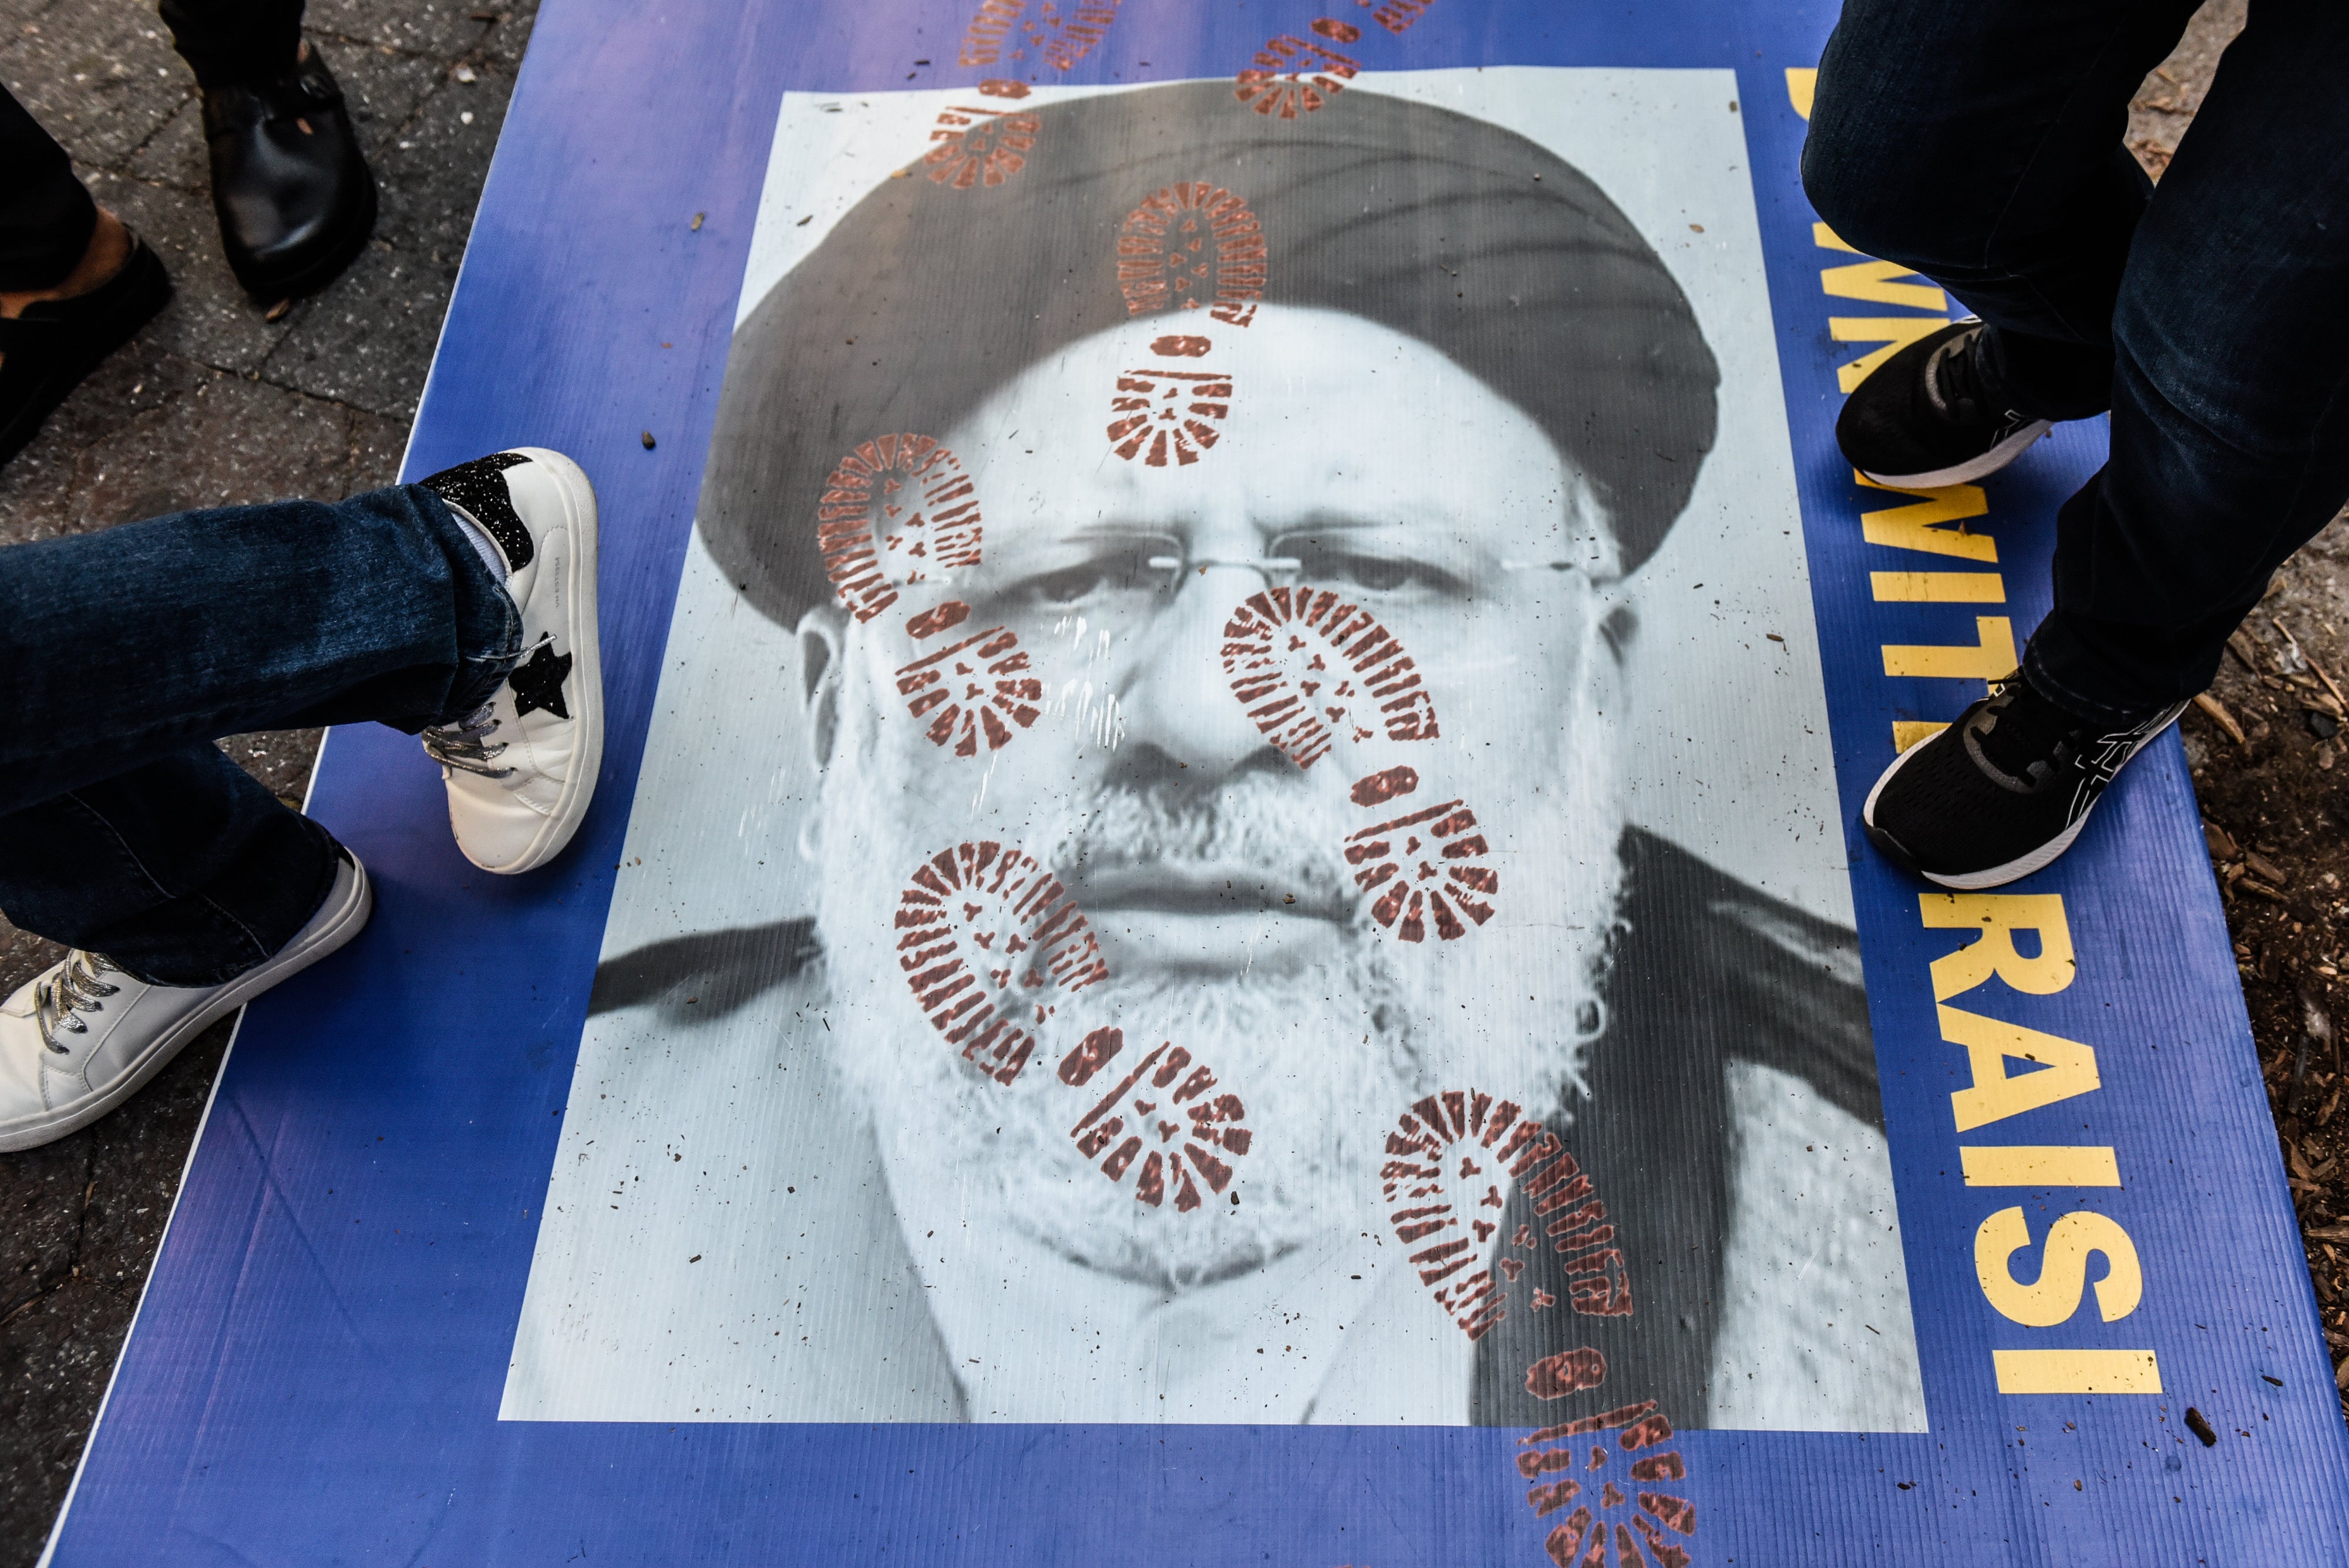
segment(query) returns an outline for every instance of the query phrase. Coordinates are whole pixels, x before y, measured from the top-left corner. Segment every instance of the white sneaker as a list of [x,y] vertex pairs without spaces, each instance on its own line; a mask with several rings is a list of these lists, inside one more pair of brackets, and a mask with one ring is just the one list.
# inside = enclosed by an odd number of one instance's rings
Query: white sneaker
[[119,1106],[158,1074],[180,1050],[221,1017],[346,943],[366,925],[373,908],[370,886],[363,867],[345,849],[338,861],[334,882],[321,908],[283,949],[258,967],[214,988],[148,985],[118,970],[103,955],[78,950],[0,1003],[0,1153],[30,1149],[79,1130]]
[[535,868],[564,848],[585,815],[595,788],[603,743],[603,704],[596,611],[596,502],[587,477],[572,460],[550,450],[526,448],[492,454],[420,481],[494,541],[509,569],[505,586],[522,618],[522,659],[492,699],[451,725],[424,730],[423,747],[442,767],[453,833],[465,857],[486,871],[510,875]]

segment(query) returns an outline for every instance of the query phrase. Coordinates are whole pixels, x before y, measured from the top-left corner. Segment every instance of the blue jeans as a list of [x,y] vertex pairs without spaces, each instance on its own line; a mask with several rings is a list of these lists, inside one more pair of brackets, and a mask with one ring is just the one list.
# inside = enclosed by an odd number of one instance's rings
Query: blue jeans
[[2034,687],[2086,718],[2128,723],[2208,687],[2229,634],[2259,601],[2273,571],[2349,500],[2349,6],[2339,0],[2258,0],[2157,191],[2121,145],[2131,95],[2181,36],[2198,0],[1847,0],[1821,63],[1802,173],[1814,206],[1846,242],[1931,277],[1987,323],[1982,363],[2014,410],[2054,420],[2111,412],[2110,461],[2058,514],[2053,609],[2031,639],[2023,665]]
[[0,548],[0,908],[18,928],[67,945],[100,951],[141,981],[181,985],[216,985],[265,961],[303,928],[331,888],[337,846],[324,828],[284,805],[211,743],[230,732],[378,721],[411,732],[460,716],[490,697],[513,664],[522,628],[513,603],[436,493],[407,484],[330,504],[303,501],[183,513],[85,535]]

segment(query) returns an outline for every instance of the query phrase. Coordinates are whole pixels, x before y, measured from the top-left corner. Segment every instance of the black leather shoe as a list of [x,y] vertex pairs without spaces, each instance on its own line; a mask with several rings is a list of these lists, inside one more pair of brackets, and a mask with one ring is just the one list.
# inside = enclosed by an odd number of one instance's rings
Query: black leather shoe
[[5,463],[31,441],[45,421],[77,384],[169,302],[172,286],[158,257],[133,234],[130,254],[115,275],[94,290],[70,299],[33,303],[16,318],[0,318],[0,463]]
[[338,87],[314,45],[305,42],[300,61],[286,76],[258,87],[240,85],[205,89],[202,114],[210,151],[213,199],[228,261],[243,286],[257,300],[269,302],[314,291],[332,280],[357,254],[371,232],[377,212],[377,192]]

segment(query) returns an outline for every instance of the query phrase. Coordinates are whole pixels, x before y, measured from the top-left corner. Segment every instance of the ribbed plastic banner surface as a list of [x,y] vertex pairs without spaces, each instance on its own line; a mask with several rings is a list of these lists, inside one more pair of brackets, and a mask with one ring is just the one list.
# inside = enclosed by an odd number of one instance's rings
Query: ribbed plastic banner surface
[[539,19],[415,434],[411,474],[521,443],[571,452],[599,490],[609,744],[595,814],[564,860],[512,881],[471,872],[450,841],[436,772],[405,736],[336,732],[312,806],[377,877],[373,929],[251,1010],[53,1553],[57,1563],[874,1563],[1686,1568],[1714,1564],[2349,1562],[2349,1452],[2185,766],[2168,738],[2123,776],[2069,857],[1998,894],[1949,896],[1884,865],[1852,824],[1882,766],[2005,674],[2045,606],[2054,509],[2101,462],[2102,423],[2069,427],[1987,484],[1901,493],[1856,479],[1830,430],[1858,377],[1962,307],[1816,223],[1796,170],[1826,10],[1681,0],[1619,9],[1455,0],[957,0],[654,8],[560,0]]

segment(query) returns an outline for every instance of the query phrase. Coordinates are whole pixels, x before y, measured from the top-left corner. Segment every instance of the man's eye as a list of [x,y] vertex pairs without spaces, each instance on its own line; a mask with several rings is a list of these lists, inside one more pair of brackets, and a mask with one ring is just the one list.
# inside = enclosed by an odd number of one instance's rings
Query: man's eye
[[1299,559],[1303,582],[1381,594],[1421,590],[1441,590],[1451,586],[1452,579],[1440,570],[1408,559],[1366,556],[1314,547],[1292,547],[1285,545],[1281,547]]
[[1121,556],[1112,559],[1083,562],[1059,571],[1030,578],[1022,586],[1022,594],[1033,602],[1052,607],[1076,606],[1103,594],[1125,590],[1138,582],[1142,569],[1140,561]]

